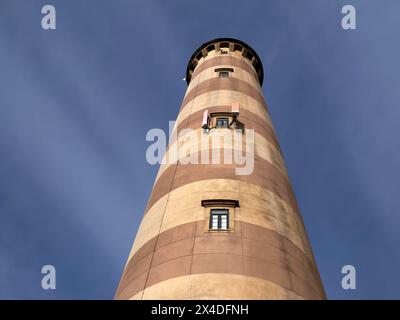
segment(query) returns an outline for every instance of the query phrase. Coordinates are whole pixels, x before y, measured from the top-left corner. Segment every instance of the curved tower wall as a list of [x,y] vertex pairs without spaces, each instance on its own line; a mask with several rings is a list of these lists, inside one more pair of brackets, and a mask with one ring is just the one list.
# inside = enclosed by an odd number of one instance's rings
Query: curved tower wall
[[[188,87],[176,121],[174,131],[179,138],[171,140],[164,158],[169,159],[196,156],[199,160],[207,148],[209,163],[187,164],[169,161],[161,165],[146,209],[127,262],[116,295],[116,299],[325,299],[325,294],[311,248],[289,179],[281,151],[262,92],[263,70],[260,58],[249,46],[240,41],[232,39],[217,39],[204,44],[194,53],[189,62],[186,77]],[[211,155],[214,145],[208,140],[216,135],[223,136],[222,149],[249,155],[255,160],[251,174],[237,174],[235,163],[212,163]],[[232,105],[239,106],[236,129],[240,123],[242,143],[229,145],[229,138],[236,128],[214,128],[216,117],[221,115],[233,120]],[[229,230],[210,230],[211,209],[223,209],[228,212]],[[190,134],[206,139],[206,144],[188,138],[182,129],[193,129]],[[210,131],[202,128],[205,109],[208,117]],[[250,146],[246,139],[253,133],[254,145]],[[221,77],[220,70],[228,70],[228,77]],[[238,149],[244,145],[245,151]]]

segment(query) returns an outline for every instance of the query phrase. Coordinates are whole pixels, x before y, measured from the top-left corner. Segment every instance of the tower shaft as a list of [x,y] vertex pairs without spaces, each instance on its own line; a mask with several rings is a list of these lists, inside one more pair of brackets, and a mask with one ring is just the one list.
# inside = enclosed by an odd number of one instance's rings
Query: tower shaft
[[[190,59],[186,76],[188,87],[175,124],[176,139],[170,142],[165,156],[166,162],[161,165],[116,294],[116,299],[324,299],[325,295],[316,264],[295,197],[293,193],[279,145],[262,92],[263,70],[261,61],[255,51],[243,42],[232,39],[216,39],[202,45]],[[253,164],[251,173],[239,174],[234,155],[251,156]],[[223,137],[221,145],[216,148],[209,140],[217,135]],[[175,156],[180,160],[197,158],[199,163],[184,163],[180,161],[171,161]],[[213,163],[213,150],[220,155],[220,163]],[[189,138],[190,134],[201,139],[202,143]],[[227,162],[229,151],[233,159]],[[230,143],[239,139],[239,143]]]

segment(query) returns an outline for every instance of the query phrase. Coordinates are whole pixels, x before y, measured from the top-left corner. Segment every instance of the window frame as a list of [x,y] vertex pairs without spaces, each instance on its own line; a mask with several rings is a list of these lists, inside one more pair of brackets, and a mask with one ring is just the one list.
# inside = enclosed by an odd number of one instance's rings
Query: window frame
[[229,53],[229,48],[220,48],[220,54],[223,55],[228,55]]
[[219,71],[219,77],[220,79],[224,79],[229,78],[229,71]]
[[[216,231],[221,231],[230,230],[230,220],[229,218],[230,214],[229,209],[225,208],[212,208],[211,210],[210,208],[209,226],[209,230]],[[226,215],[226,228],[222,228],[222,217]],[[217,228],[213,228],[214,217],[216,216],[217,218]],[[218,211],[220,213],[215,213]]]
[[[225,129],[229,128],[229,117],[221,116],[217,117],[216,116],[215,124],[215,128],[221,129],[221,128]],[[220,126],[218,125],[220,121],[224,121],[222,122],[226,123],[226,126]]]
[[[218,73],[218,77],[221,79],[225,79],[230,77],[230,73],[235,71],[234,70],[233,68],[227,68],[223,67],[225,68],[217,68],[213,70]],[[225,76],[222,76],[223,75]]]

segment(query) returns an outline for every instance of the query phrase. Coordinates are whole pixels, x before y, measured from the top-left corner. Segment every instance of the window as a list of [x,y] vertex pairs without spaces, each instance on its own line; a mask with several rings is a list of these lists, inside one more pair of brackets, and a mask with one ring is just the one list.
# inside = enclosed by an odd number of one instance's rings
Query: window
[[234,69],[232,68],[216,68],[214,71],[219,73],[219,78],[228,78],[229,76],[229,72],[234,72]]
[[212,230],[228,230],[229,228],[229,210],[227,209],[211,209],[210,218],[210,223],[209,228]]
[[234,44],[234,51],[242,51],[242,46],[238,44]]
[[219,74],[219,78],[228,78],[229,76],[229,72],[227,71],[220,71]]
[[227,54],[229,53],[228,49],[221,49],[221,54],[224,54],[222,55]]
[[228,128],[228,125],[229,119],[225,117],[223,118],[217,118],[216,123],[216,128]]
[[202,199],[201,202],[201,206],[205,208],[204,213],[204,219],[207,220],[209,219],[209,223],[204,223],[204,232],[210,232],[221,231],[225,232],[234,233],[235,231],[235,208],[239,208],[239,200],[229,199]]
[[209,45],[206,49],[207,53],[208,52],[215,50],[215,45],[211,44],[213,45]]

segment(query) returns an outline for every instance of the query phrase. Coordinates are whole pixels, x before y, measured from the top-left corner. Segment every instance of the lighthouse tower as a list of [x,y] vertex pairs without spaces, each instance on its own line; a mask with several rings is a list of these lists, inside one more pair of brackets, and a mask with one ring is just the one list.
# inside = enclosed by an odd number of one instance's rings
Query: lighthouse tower
[[[260,58],[250,46],[236,39],[221,38],[204,43],[193,54],[189,61],[186,76],[188,87],[175,123],[174,132],[176,139],[171,139],[158,173],[141,223],[123,273],[115,298],[122,299],[325,299],[325,294],[298,206],[289,179],[281,151],[262,92],[263,70]],[[224,138],[218,146],[209,140],[216,136]],[[244,162],[237,164],[238,154]]]

